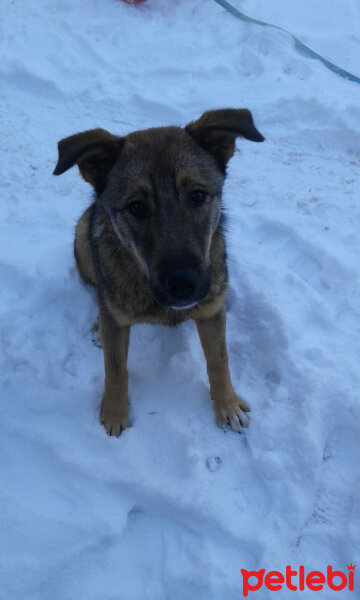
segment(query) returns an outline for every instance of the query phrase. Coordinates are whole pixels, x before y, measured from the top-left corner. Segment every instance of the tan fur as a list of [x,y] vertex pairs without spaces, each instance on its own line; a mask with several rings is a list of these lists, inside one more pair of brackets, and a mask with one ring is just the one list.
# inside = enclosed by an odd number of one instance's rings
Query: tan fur
[[88,239],[89,235],[89,222],[90,208],[88,208],[79,220],[76,227],[74,247],[74,252],[79,273],[84,281],[93,285],[96,285],[96,281],[91,252],[90,244]]
[[138,131],[121,138],[99,129],[77,134],[59,142],[59,160],[54,174],[61,174],[76,163],[84,179],[92,184],[97,194],[96,202],[84,212],[77,225],[74,248],[78,270],[83,280],[96,286],[98,293],[100,335],[104,352],[105,388],[100,417],[108,434],[117,436],[129,426],[127,358],[131,326],[140,323],[157,323],[172,326],[189,319],[195,320],[206,359],[216,421],[221,427],[230,424],[235,431],[248,424],[244,413],[249,407],[234,391],[230,378],[226,345],[224,299],[228,283],[224,239],[220,218],[221,194],[227,162],[234,150],[235,138],[240,135],[256,141],[264,140],[254,126],[250,111],[243,109],[226,109],[207,113],[184,129],[172,127]]

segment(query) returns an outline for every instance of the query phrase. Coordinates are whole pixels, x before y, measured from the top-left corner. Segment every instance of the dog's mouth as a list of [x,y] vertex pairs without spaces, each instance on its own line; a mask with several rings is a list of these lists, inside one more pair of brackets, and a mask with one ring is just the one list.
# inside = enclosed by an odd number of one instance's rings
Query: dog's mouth
[[169,285],[153,285],[149,280],[149,290],[155,302],[164,308],[177,311],[188,310],[196,306],[206,298],[210,290],[211,282],[211,278],[207,277],[203,282],[198,282],[196,286],[187,284],[180,285],[180,282],[176,287],[171,287]]
[[194,307],[199,303],[197,302],[192,302],[194,303],[184,305],[180,304],[176,305],[172,305],[169,307],[170,309],[179,311],[182,310],[186,310],[190,309]]
[[145,274],[150,294],[157,304],[166,309],[178,311],[188,310],[194,307],[204,300],[208,296],[211,285],[211,268],[210,264],[202,263],[198,259],[191,257],[187,260],[180,256],[177,260],[163,260],[155,266],[150,264]]

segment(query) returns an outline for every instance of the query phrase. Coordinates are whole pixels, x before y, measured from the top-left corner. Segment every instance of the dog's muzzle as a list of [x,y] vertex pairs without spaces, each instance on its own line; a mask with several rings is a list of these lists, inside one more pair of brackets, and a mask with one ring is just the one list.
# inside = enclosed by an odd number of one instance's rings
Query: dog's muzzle
[[210,287],[210,273],[202,273],[192,265],[185,265],[175,266],[170,263],[165,263],[159,271],[157,285],[151,286],[153,295],[157,302],[163,306],[179,310],[190,308],[205,298],[209,291]]
[[195,292],[199,284],[199,277],[195,270],[188,268],[186,269],[177,269],[169,274],[165,274],[160,280],[161,285],[170,298],[174,301],[174,303],[186,301],[188,304]]

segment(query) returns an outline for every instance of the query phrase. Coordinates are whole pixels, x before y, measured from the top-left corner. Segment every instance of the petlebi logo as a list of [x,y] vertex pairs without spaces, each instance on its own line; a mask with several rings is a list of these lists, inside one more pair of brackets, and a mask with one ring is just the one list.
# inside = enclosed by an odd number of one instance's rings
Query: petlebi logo
[[334,570],[332,566],[327,566],[326,574],[318,570],[306,572],[303,565],[299,566],[298,570],[293,569],[290,565],[286,566],[284,574],[279,571],[270,571],[266,573],[265,569],[261,569],[257,571],[249,571],[241,569],[243,580],[243,597],[247,597],[250,592],[255,592],[264,587],[271,591],[278,591],[284,588],[294,591],[303,591],[306,589],[313,591],[321,591],[325,588],[335,591],[341,591],[345,590],[354,591],[354,574],[356,565],[351,564],[347,565],[348,572],[344,572],[339,570]]

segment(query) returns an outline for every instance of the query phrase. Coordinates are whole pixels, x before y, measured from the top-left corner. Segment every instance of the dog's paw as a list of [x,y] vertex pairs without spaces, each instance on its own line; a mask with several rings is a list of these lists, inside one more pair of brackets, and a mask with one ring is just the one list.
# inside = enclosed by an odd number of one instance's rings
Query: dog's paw
[[231,431],[240,432],[244,428],[248,427],[249,420],[245,413],[251,410],[244,400],[234,393],[228,398],[223,399],[221,402],[216,402],[215,411],[216,421],[219,427],[224,428],[230,427]]
[[130,426],[128,414],[118,408],[108,407],[103,404],[100,414],[100,422],[105,428],[107,435],[119,437],[122,431]]

